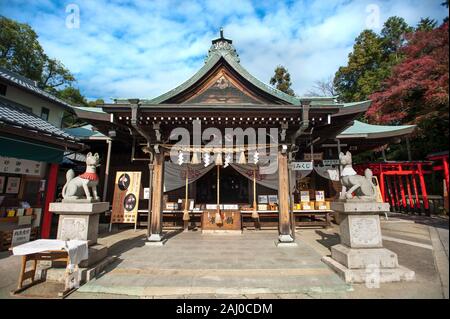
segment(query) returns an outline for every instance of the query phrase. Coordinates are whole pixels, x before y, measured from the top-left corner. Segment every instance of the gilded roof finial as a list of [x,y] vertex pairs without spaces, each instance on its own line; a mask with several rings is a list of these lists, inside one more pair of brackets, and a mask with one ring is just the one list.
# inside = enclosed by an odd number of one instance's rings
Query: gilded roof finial
[[221,27],[220,30],[220,38],[223,39],[224,38],[223,33],[223,27]]

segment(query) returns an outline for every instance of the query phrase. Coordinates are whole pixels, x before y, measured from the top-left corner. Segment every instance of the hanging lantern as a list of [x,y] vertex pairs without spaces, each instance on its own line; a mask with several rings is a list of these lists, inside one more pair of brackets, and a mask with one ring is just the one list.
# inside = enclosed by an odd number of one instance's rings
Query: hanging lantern
[[198,156],[197,152],[193,152],[191,163],[192,164],[200,164],[201,162],[198,157]]
[[220,153],[216,153],[215,164],[219,166],[222,166],[223,164],[222,158],[222,154]]
[[246,164],[246,160],[245,153],[243,150],[240,154],[238,162],[238,164]]

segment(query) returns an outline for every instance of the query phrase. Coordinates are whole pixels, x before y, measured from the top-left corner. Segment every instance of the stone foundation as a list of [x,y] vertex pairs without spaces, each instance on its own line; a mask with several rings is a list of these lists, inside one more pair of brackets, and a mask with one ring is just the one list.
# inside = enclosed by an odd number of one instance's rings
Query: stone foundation
[[348,283],[362,283],[371,284],[412,280],[415,278],[415,273],[408,269],[399,265],[397,254],[383,247],[379,214],[384,212],[389,211],[389,203],[365,202],[357,202],[353,201],[349,202],[331,202],[331,209],[337,212],[339,222],[341,243],[331,247],[331,257],[325,256],[321,260],[329,266],[341,277]]

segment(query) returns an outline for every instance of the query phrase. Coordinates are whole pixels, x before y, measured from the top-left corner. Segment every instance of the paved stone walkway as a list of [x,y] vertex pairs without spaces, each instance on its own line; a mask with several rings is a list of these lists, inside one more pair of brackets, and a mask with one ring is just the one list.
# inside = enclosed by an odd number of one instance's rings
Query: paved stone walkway
[[203,235],[199,232],[184,232],[173,234],[164,247],[144,246],[144,238],[136,238],[132,248],[121,253],[118,262],[110,266],[104,275],[82,286],[77,292],[81,293],[117,293],[142,297],[151,296],[208,295],[289,294],[312,293],[341,293],[352,289],[346,284],[324,264],[320,261],[321,255],[300,240],[298,247],[279,248],[275,246],[276,232],[265,231],[263,232],[245,232],[241,235],[221,235],[213,234]]
[[[110,254],[118,256],[117,262],[109,267],[99,278],[86,284],[67,298],[261,298],[448,298],[448,218],[404,216],[394,216],[381,222],[384,246],[398,254],[400,264],[416,271],[416,281],[410,282],[383,284],[378,289],[369,289],[364,285],[347,285],[320,261],[321,256],[330,255],[330,247],[339,242],[339,232],[337,224],[329,229],[301,229],[297,231],[296,239],[299,246],[295,248],[279,248],[274,245],[277,235],[276,231],[249,231],[240,236],[203,235],[199,232],[179,233],[173,232],[165,247],[145,247],[145,230],[136,231],[124,227],[111,233],[101,233],[99,241],[108,246]],[[12,256],[10,252],[0,252],[0,298],[11,298],[9,292],[14,289],[17,282],[20,258]],[[51,295],[53,287],[45,283],[29,289],[29,295],[47,292]]]

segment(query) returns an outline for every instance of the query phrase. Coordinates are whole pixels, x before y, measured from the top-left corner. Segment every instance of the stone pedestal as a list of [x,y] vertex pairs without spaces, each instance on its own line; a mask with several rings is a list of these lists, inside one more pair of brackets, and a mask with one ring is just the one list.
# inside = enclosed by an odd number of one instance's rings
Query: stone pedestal
[[278,239],[279,240],[275,242],[275,245],[278,247],[296,247],[298,246],[296,242],[294,240],[291,235],[279,235]]
[[331,247],[331,257],[325,256],[321,259],[348,283],[369,283],[373,284],[387,282],[392,282],[404,280],[412,280],[416,277],[414,272],[399,265],[397,255],[393,252],[383,247],[381,229],[380,225],[379,214],[389,211],[389,203],[354,201],[340,201],[331,203],[331,209],[336,213],[340,228],[340,235],[341,243]]
[[82,268],[90,267],[98,263],[107,257],[107,247],[97,244],[98,233],[99,215],[109,209],[109,202],[82,202],[66,202],[50,203],[49,210],[53,213],[59,215],[58,229],[57,234],[57,239],[64,240],[84,240],[88,241],[89,250],[88,254],[89,256],[88,260],[82,261],[79,266]]

